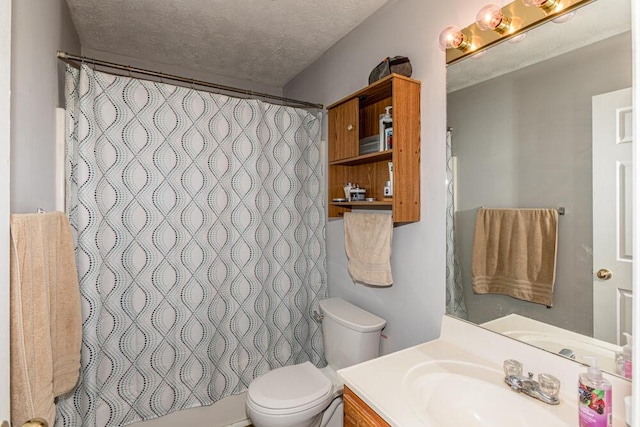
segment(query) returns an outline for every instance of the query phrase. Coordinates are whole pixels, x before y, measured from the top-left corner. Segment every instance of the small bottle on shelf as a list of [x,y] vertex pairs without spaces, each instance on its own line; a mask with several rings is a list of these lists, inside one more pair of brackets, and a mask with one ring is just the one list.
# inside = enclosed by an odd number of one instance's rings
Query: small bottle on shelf
[[391,181],[386,181],[385,183],[384,190],[383,194],[384,198],[391,198],[392,196],[392,194]]
[[345,201],[351,201],[351,193],[352,185],[349,181],[349,183],[345,184],[345,186],[343,187],[345,199]]
[[387,129],[392,129],[392,124],[393,120],[390,111],[392,108],[392,106],[388,106],[384,108],[386,112],[384,114],[380,115],[379,128],[380,145],[379,150],[382,151],[389,149],[387,146]]

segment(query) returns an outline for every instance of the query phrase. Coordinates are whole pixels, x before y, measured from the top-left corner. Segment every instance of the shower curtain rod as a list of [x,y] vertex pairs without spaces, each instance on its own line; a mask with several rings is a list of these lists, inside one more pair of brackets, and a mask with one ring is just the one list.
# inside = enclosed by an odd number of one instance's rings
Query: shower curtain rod
[[57,51],[57,58],[67,63],[78,61],[82,63],[89,63],[100,66],[115,69],[166,79],[214,89],[262,98],[275,100],[293,105],[322,109],[325,107],[321,104],[317,104],[284,97],[237,88],[179,76],[128,66],[87,57],[70,54],[61,51]]

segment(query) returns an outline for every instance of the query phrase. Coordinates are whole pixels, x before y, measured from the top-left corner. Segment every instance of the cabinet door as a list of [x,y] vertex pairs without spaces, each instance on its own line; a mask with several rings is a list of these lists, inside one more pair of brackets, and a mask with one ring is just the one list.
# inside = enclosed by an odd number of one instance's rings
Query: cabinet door
[[340,160],[358,156],[359,152],[359,102],[357,97],[328,110],[329,135],[328,142],[329,161]]

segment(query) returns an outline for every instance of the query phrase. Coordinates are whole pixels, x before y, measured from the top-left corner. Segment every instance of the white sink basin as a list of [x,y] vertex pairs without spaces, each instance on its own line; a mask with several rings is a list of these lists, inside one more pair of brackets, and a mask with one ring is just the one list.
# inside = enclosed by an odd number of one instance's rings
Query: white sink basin
[[547,350],[557,354],[563,349],[569,349],[573,351],[576,361],[585,362],[584,355],[596,355],[598,359],[600,369],[610,372],[616,372],[615,356],[616,352],[622,351],[621,347],[605,342],[595,343],[599,341],[589,337],[585,337],[581,340],[577,340],[565,337],[561,337],[535,331],[516,331],[503,332],[504,335]]
[[428,426],[449,427],[494,427],[498,426],[525,427],[532,426],[563,427],[568,424],[556,415],[558,409],[520,393],[513,392],[503,381],[504,375],[502,371],[471,363],[456,361],[437,361],[424,363],[413,368],[405,376],[403,386],[409,405],[421,421]]
[[597,355],[600,369],[610,372],[615,372],[615,353],[623,351],[620,346],[550,325],[515,314],[510,314],[503,317],[486,322],[482,326],[488,329],[557,354],[564,349],[570,349],[575,355],[575,361],[584,362],[583,355]]

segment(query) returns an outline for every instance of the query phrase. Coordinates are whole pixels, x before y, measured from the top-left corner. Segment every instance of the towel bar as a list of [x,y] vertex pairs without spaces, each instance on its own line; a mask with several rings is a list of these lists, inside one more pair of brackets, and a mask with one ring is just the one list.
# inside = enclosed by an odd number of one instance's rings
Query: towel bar
[[[557,210],[559,215],[565,215],[565,207],[559,207],[555,210]],[[491,208],[494,209],[537,209],[535,208]],[[486,208],[485,206],[481,206],[477,209],[481,209]]]

